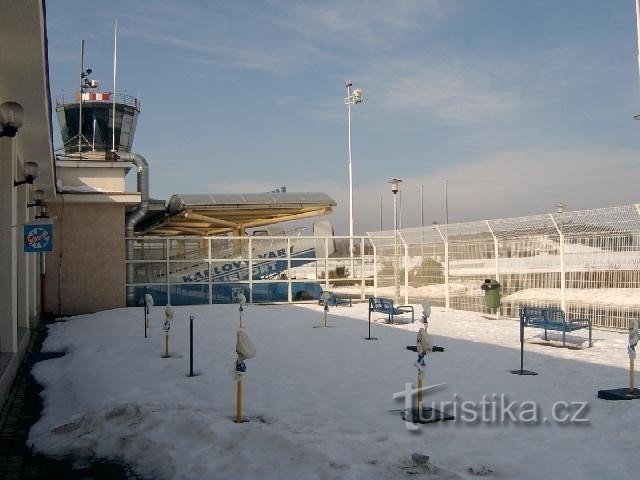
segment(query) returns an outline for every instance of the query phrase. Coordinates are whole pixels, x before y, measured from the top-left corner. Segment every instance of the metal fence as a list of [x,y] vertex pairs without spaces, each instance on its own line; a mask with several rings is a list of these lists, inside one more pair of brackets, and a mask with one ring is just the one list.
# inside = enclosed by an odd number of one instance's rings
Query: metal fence
[[[461,310],[488,312],[480,287],[485,278],[495,279],[501,284],[503,294],[501,314],[517,317],[519,305],[557,306],[566,311],[569,318],[588,317],[598,326],[617,329],[628,329],[628,319],[640,317],[640,205],[626,206],[462,223],[400,230],[396,237],[393,231],[368,233],[377,251],[377,262],[385,265],[384,285],[399,285],[399,297],[406,302],[415,302],[427,297],[433,304]],[[387,267],[395,263],[395,274]],[[398,257],[398,248],[405,258]]]
[[126,240],[134,243],[133,258],[127,260],[127,289],[138,303],[147,288],[157,304],[231,303],[240,290],[251,303],[317,301],[321,290],[330,290],[341,296],[363,301],[370,296],[392,297],[399,303],[419,303],[426,297],[432,304],[454,309],[492,313],[485,305],[483,292],[480,287],[486,278],[495,279],[502,285],[502,315],[517,317],[520,305],[557,306],[565,310],[569,318],[588,317],[598,326],[626,330],[630,318],[640,318],[640,205],[627,206],[403,229],[398,231],[383,231],[355,237],[353,256],[348,251],[348,236],[324,237],[286,236],[274,237],[138,237]]

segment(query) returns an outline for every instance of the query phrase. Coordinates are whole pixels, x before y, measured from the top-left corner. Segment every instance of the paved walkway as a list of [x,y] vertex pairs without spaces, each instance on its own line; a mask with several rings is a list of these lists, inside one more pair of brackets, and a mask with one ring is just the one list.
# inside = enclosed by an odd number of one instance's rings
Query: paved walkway
[[40,418],[42,403],[39,393],[43,390],[41,386],[36,383],[30,372],[34,363],[56,355],[40,353],[42,343],[46,335],[46,326],[41,325],[34,333],[25,358],[18,372],[6,402],[0,413],[0,480],[16,480],[20,479],[35,480],[121,480],[137,478],[132,474],[127,472],[122,466],[106,462],[94,461],[86,468],[76,469],[72,467],[73,459],[55,460],[39,454],[33,454],[26,446],[29,428]]

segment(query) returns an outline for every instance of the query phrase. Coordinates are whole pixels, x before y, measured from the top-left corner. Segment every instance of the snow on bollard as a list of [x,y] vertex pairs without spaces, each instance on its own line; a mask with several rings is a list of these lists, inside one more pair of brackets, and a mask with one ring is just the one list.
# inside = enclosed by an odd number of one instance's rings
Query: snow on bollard
[[174,311],[170,304],[165,307],[165,320],[163,326],[163,330],[165,333],[165,352],[162,358],[166,358],[170,357],[169,352],[169,332],[171,325],[171,321],[174,316]]
[[431,306],[428,300],[428,299],[425,298],[422,303],[422,321],[424,324],[428,324],[428,319],[431,314]]
[[246,297],[242,291],[236,295],[236,301],[240,304],[239,307],[239,328],[243,328],[243,303],[244,305],[246,301]]
[[244,421],[242,417],[242,377],[246,370],[246,365],[244,361],[248,359],[254,358],[256,354],[256,350],[254,345],[249,338],[245,331],[238,329],[237,334],[236,349],[237,357],[235,365],[235,377],[237,384],[237,395],[236,416],[235,423],[241,423]]
[[[423,405],[423,391],[436,388],[444,384],[433,385],[429,386],[424,386],[424,373],[426,369],[426,363],[425,358],[428,353],[434,351],[444,351],[443,347],[434,347],[430,336],[427,330],[427,325],[425,322],[425,327],[421,327],[417,333],[416,344],[406,348],[418,353],[418,359],[412,364],[418,369],[418,377],[417,388],[414,389],[411,383],[404,384],[406,387],[404,392],[397,392],[393,394],[393,398],[405,397],[405,408],[400,411],[406,426],[408,430],[417,430],[416,424],[425,424],[443,421],[454,420],[454,416],[435,408],[425,408]],[[417,400],[414,404],[414,394],[417,394]]]
[[425,358],[426,354],[432,350],[432,344],[430,336],[427,332],[426,328],[420,328],[417,335],[416,346],[418,357],[414,365],[418,368],[417,407],[418,411],[422,411],[423,401],[423,393],[424,373],[426,366]]
[[635,368],[636,348],[638,343],[640,322],[638,319],[629,319],[629,342],[627,347],[627,351],[630,361],[629,384],[629,388],[621,388],[605,390],[599,390],[597,393],[598,398],[606,400],[629,400],[640,399],[640,389],[635,388]]
[[629,344],[627,348],[630,361],[630,385],[629,390],[630,394],[633,394],[635,389],[635,371],[634,364],[636,356],[636,347],[638,343],[639,339],[639,327],[640,321],[637,319],[631,319],[629,325]]
[[143,297],[144,313],[144,318],[145,338],[147,338],[147,331],[149,327],[150,307],[153,307],[154,305],[153,297],[147,292],[147,287],[145,287],[145,292]]
[[327,327],[327,316],[329,308],[328,303],[331,298],[331,293],[324,291],[321,295],[320,299],[322,302],[324,306],[323,310],[324,312],[324,327]]

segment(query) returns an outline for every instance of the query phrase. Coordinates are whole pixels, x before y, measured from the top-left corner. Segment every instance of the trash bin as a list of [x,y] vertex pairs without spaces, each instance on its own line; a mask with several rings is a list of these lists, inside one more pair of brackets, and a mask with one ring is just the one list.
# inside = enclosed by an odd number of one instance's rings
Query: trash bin
[[495,280],[491,279],[486,279],[481,287],[485,294],[485,304],[490,308],[499,308],[501,304],[501,287],[500,283]]

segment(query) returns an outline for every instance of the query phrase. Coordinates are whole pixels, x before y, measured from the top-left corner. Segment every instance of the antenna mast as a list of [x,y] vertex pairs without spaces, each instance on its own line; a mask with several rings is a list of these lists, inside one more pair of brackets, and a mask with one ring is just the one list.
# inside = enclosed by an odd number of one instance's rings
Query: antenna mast
[[640,0],[636,0],[636,15],[637,31],[638,39],[637,37],[638,47],[638,56],[639,76],[640,74]]
[[84,40],[81,40],[81,61],[80,78],[80,82],[79,109],[79,115],[78,138],[78,151],[81,156],[82,148],[82,113],[83,101],[84,79]]
[[117,54],[117,33],[118,21],[117,16],[115,20],[114,39],[114,48],[113,71],[113,102],[112,125],[112,153],[116,153],[115,142],[115,130],[116,108],[116,76]]

